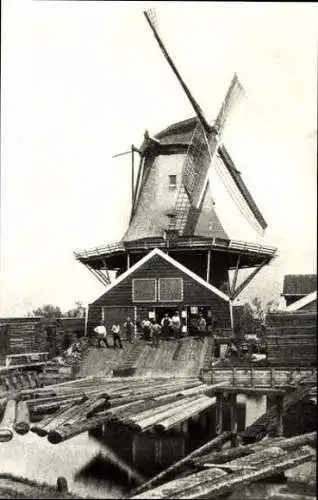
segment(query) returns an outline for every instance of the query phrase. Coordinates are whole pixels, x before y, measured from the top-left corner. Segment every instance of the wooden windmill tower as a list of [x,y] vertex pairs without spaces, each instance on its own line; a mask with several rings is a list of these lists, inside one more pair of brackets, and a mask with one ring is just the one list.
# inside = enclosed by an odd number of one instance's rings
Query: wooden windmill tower
[[[267,225],[222,141],[222,137],[229,117],[236,103],[245,93],[235,73],[214,124],[209,122],[185,83],[168,53],[158,33],[154,16],[147,10],[145,17],[166,59],[181,85],[195,112],[195,117],[174,124],[151,137],[146,131],[143,143],[139,149],[132,147],[132,205],[129,225],[121,241],[98,248],[78,252],[74,255],[106,286],[110,285],[110,271],[116,270],[118,277],[128,270],[153,249],[159,248],[196,275],[227,295],[233,301],[264,265],[269,263],[276,253],[276,248],[230,238],[222,222],[215,197],[214,187],[210,181],[211,170],[217,173],[239,210],[256,230],[264,231]],[[236,286],[239,269],[251,268],[251,273],[240,285]],[[134,159],[137,152],[140,157],[138,172],[135,181],[134,168]],[[234,270],[234,277],[229,284],[229,270]]]

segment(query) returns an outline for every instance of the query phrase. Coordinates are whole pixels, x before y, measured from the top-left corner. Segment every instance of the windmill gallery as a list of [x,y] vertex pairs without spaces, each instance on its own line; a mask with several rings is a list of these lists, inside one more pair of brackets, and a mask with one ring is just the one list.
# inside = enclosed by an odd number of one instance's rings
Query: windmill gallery
[[[87,494],[77,485],[79,463],[86,475],[94,463],[110,481],[105,490],[108,498],[204,498],[251,498],[250,485],[263,488],[259,480],[268,479],[277,488],[286,487],[275,499],[314,500],[315,479],[311,470],[295,484],[283,474],[299,466],[315,463],[316,434],[313,414],[316,407],[316,276],[285,276],[284,291],[288,307],[281,311],[269,312],[259,330],[266,353],[257,367],[252,356],[238,356],[248,339],[237,331],[235,301],[257,274],[276,258],[277,248],[256,242],[260,238],[236,239],[242,223],[256,234],[264,234],[267,224],[224,143],[225,131],[237,106],[246,94],[236,73],[233,77],[214,121],[210,122],[177,69],[160,36],[154,10],[143,12],[147,22],[169,66],[194,110],[194,117],[170,125],[154,135],[146,131],[141,145],[119,155],[131,155],[131,206],[129,224],[120,241],[107,243],[103,246],[74,252],[76,260],[85,266],[105,288],[104,293],[87,306],[85,319],[53,319],[35,318],[0,321],[0,348],[4,343],[11,362],[0,370],[0,446],[34,438],[34,449],[46,437],[51,446],[68,440],[72,454],[55,488],[56,476],[44,476],[51,485],[42,496],[64,498],[70,483],[72,496]],[[111,333],[115,325],[127,325],[127,318],[131,319],[133,334],[123,341],[123,349],[102,349],[99,337],[96,347],[95,334],[101,326]],[[180,321],[176,329],[161,330],[157,345],[144,336],[144,322],[163,325],[166,317]],[[7,491],[19,493],[22,483],[3,473],[0,460],[0,496]],[[72,326],[75,339],[66,351],[57,352],[58,332]],[[232,233],[223,204],[225,198],[232,206],[238,232]],[[23,499],[39,494],[38,485],[29,481],[24,486]],[[53,458],[43,446],[43,463],[38,466],[48,474]],[[49,342],[40,350],[38,339],[45,330]],[[20,345],[25,336],[31,353],[25,353]],[[60,459],[56,453],[54,460],[58,471]],[[269,489],[263,497],[274,499]],[[299,494],[305,483],[306,497]],[[296,411],[302,412],[302,419],[295,418]],[[97,459],[94,439],[99,442]],[[67,454],[60,445],[61,456]],[[93,498],[96,490],[89,491]],[[31,479],[41,479],[35,474]]]

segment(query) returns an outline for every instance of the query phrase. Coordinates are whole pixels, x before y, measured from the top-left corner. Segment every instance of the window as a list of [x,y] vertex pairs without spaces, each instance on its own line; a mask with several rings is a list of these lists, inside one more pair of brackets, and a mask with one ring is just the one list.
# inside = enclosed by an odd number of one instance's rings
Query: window
[[132,298],[133,302],[156,302],[157,298],[156,287],[156,279],[150,278],[145,278],[141,279],[133,279],[132,284]]
[[160,278],[158,285],[158,293],[160,302],[174,302],[183,300],[183,278]]
[[175,175],[169,175],[169,190],[175,190],[177,185],[177,176]]

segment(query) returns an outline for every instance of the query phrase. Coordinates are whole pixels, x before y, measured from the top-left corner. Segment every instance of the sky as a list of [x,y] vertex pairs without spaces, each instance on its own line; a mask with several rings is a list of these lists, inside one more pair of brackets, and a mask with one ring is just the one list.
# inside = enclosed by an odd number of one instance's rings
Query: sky
[[146,128],[152,135],[174,122],[193,116],[193,110],[157,45],[142,13],[145,8],[155,7],[161,34],[180,72],[208,117],[215,118],[233,73],[237,72],[247,95],[235,124],[223,140],[269,225],[264,241],[278,248],[278,256],[272,264],[263,269],[241,297],[242,302],[258,295],[264,300],[277,299],[281,293],[284,274],[316,273],[317,65],[318,7],[316,3],[198,2],[117,2],[2,0],[1,78],[1,267],[0,316],[20,316],[47,302],[69,310],[77,300],[87,304],[103,293],[104,288],[73,255],[74,250],[98,246],[120,239],[127,227],[130,210],[131,169],[129,155],[114,159],[111,155],[128,150],[131,144],[140,145]]

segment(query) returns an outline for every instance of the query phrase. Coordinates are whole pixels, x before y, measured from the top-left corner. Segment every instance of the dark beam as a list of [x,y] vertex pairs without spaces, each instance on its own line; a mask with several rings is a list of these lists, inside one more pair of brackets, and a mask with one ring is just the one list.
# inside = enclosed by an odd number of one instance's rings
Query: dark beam
[[94,276],[96,278],[105,286],[105,285],[104,281],[100,278],[95,269],[91,268],[87,263],[85,265],[88,269]]
[[260,265],[256,268],[252,272],[236,289],[233,293],[231,293],[230,299],[233,300],[240,294],[243,290],[252,280],[265,265],[269,262],[268,258],[267,258],[262,261]]
[[237,258],[236,268],[235,269],[234,273],[233,280],[230,291],[230,295],[234,294],[235,289],[238,275],[240,260],[240,253]]

